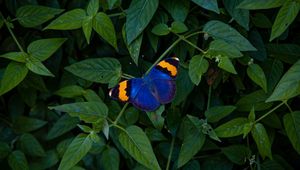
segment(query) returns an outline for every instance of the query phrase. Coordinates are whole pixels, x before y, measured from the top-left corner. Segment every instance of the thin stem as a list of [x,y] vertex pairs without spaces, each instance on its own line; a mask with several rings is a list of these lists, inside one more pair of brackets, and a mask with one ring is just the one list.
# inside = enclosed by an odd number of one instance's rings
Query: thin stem
[[197,31],[188,35],[184,36],[186,39],[191,37],[195,35],[197,35],[203,33],[204,34],[206,32],[201,31]]
[[9,32],[17,45],[21,52],[25,52],[24,51],[22,47],[19,43],[13,32],[10,27],[8,22],[3,18],[5,24]]
[[123,114],[129,103],[126,103],[123,107],[122,109],[113,123],[114,126],[117,125],[117,124],[119,120]]
[[134,76],[124,73],[122,74],[125,76],[131,78],[136,78]]
[[121,16],[125,16],[125,13],[123,12],[118,13],[110,14],[107,16],[112,17]]
[[206,109],[207,111],[210,107],[211,97],[212,90],[212,86],[209,86],[208,96],[207,105],[207,109]]
[[287,107],[289,110],[291,114],[293,111],[287,102],[288,101],[284,101],[284,103]]
[[122,127],[116,124],[113,124],[113,126],[125,132],[126,133],[128,132]]
[[268,116],[269,114],[273,112],[284,104],[284,102],[281,102],[281,103],[272,109],[262,116],[255,121],[255,123],[256,123]]
[[127,80],[132,78],[124,75],[121,75],[121,78],[127,79]]
[[176,136],[173,136],[172,138],[170,151],[168,157],[167,165],[166,166],[166,170],[169,170],[171,159],[173,152],[175,140]]

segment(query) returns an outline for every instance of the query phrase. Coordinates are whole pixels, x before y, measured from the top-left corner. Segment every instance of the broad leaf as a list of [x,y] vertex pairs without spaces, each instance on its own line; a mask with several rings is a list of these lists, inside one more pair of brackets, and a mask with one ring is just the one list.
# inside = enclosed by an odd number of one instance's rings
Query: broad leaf
[[74,74],[75,75],[87,80],[94,82],[103,83],[109,83],[112,81],[121,77],[121,66],[118,60],[117,60],[113,58],[99,58],[95,59],[87,59],[76,63],[72,65],[65,68],[68,71]]
[[221,57],[223,56],[219,57],[217,55],[217,59],[219,59],[220,60],[218,64],[218,67],[223,69],[224,70],[233,74],[237,74],[236,70],[235,70],[234,66],[231,61],[227,56]]
[[49,76],[54,77],[54,75],[44,66],[42,62],[37,59],[33,57],[29,57],[26,61],[26,67],[31,71],[37,74],[45,76]]
[[286,1],[284,0],[243,0],[245,1],[241,1],[243,2],[239,4],[237,8],[248,9],[254,10],[255,9],[266,9],[275,8],[280,6]]
[[68,98],[72,98],[84,95],[86,91],[80,86],[74,85],[69,85],[71,86],[67,86],[60,89],[53,93],[57,95],[58,95],[62,97]]
[[272,29],[270,40],[271,41],[281,35],[295,19],[300,9],[300,2],[296,1],[286,1],[279,11],[274,22]]
[[224,138],[238,136],[244,133],[244,128],[249,119],[245,118],[235,118],[219,126],[215,129],[215,131],[218,137],[222,137]]
[[179,33],[177,34],[183,33],[187,31],[188,31],[188,30],[187,26],[183,23],[178,21],[174,21],[171,25],[170,31],[174,32],[175,33]]
[[16,16],[18,21],[22,26],[27,27],[34,27],[42,24],[53,18],[54,16],[59,14],[65,10],[61,9],[51,8],[50,7],[35,5],[26,5],[19,8],[18,9],[16,13]]
[[86,12],[82,9],[73,9],[73,10],[66,12],[57,18],[53,21],[45,28],[43,29],[47,29],[64,30],[68,30],[77,29],[82,27],[82,22],[86,16]]
[[37,169],[35,170],[42,169],[48,169],[52,167],[58,163],[59,161],[58,155],[56,151],[57,150],[51,150],[46,152],[46,156],[38,159],[32,163],[30,165],[30,169]]
[[140,128],[136,126],[130,126],[126,128],[126,131],[120,131],[119,137],[119,141],[125,150],[138,162],[146,167],[150,169],[159,170],[161,169],[154,154],[151,144],[148,138],[141,128]]
[[143,39],[143,34],[142,34],[138,36],[131,44],[127,45],[128,50],[131,57],[135,64],[138,65],[140,51]]
[[300,46],[296,44],[277,44],[273,43],[275,44],[268,44],[266,45],[269,55],[284,62],[291,64],[293,64],[299,60],[300,58]]
[[60,46],[68,39],[64,38],[50,38],[48,39],[42,39],[34,41],[30,43],[27,49],[28,54],[33,57],[34,57],[40,61],[44,61],[45,60],[55,53]]
[[267,92],[267,80],[263,70],[262,69],[259,65],[255,64],[250,64],[247,69],[247,73],[251,80],[255,82],[258,85],[266,92]]
[[160,2],[165,9],[171,14],[172,18],[176,21],[184,22],[189,12],[189,9],[190,5],[189,0],[164,0]]
[[289,99],[296,96],[300,94],[300,60],[298,60],[284,75],[279,82],[275,88],[272,94],[266,101],[267,102],[277,101],[281,101]]
[[158,24],[154,26],[151,32],[156,35],[161,36],[169,34],[170,32],[168,25],[164,24]]
[[14,120],[13,125],[14,129],[20,132],[30,132],[38,129],[42,127],[47,124],[47,122],[39,119],[31,118],[23,116],[19,116],[21,117],[18,117]]
[[99,9],[99,0],[90,0],[90,1],[87,7],[87,14],[90,16],[95,16],[97,13]]
[[151,121],[155,128],[159,129],[160,131],[163,128],[164,122],[165,119],[162,117],[162,113],[166,110],[165,109],[164,105],[161,105],[158,109],[152,112],[146,112],[148,117]]
[[49,109],[53,109],[55,110],[69,113],[71,116],[75,116],[88,123],[93,123],[99,121],[97,120],[101,120],[105,119],[108,113],[108,109],[106,105],[104,103],[96,102],[76,102],[78,103],[65,104],[57,106],[49,107]]
[[42,146],[36,138],[32,135],[28,133],[26,133],[22,135],[19,140],[20,141],[20,145],[22,149],[22,151],[29,155],[33,156],[37,156],[41,157],[46,156],[46,154]]
[[64,154],[62,159],[58,168],[60,170],[66,170],[71,168],[77,164],[88,152],[91,149],[92,145],[92,141],[89,136],[81,134],[80,134],[75,138],[74,138],[72,142],[68,147],[65,153]]
[[215,12],[219,14],[220,12],[218,6],[217,0],[192,0],[192,1],[203,8],[204,8],[211,11]]
[[238,50],[243,51],[255,51],[256,49],[251,45],[249,41],[245,38],[238,32],[234,29],[228,25],[220,21],[214,20],[213,20],[206,23],[203,29],[203,31],[207,33],[215,39],[219,39],[223,40],[228,43],[236,47]]
[[237,108],[234,106],[226,105],[228,106],[216,106],[212,107],[205,111],[205,117],[206,117],[208,122],[212,122],[213,123],[217,122],[223,118],[227,116],[231,113]]
[[9,156],[8,159],[8,163],[12,170],[29,170],[28,164],[25,156],[23,152],[18,150],[15,150],[17,151],[13,151]]
[[297,153],[300,154],[300,111],[294,111],[296,112],[289,113],[284,116],[283,121],[286,132],[288,137]]
[[24,52],[10,52],[0,55],[1,58],[4,58],[15,61],[25,63],[26,59],[28,56],[28,54]]
[[23,80],[26,76],[28,72],[28,70],[25,65],[25,64],[12,61],[13,62],[10,62],[6,68],[1,80],[0,89],[0,95],[1,95],[9,91],[15,87],[21,82],[23,81]]
[[267,133],[264,127],[261,123],[256,123],[251,131],[252,136],[254,139],[256,143],[258,150],[260,154],[263,158],[263,160],[266,156],[272,159],[271,146],[271,144]]
[[207,56],[211,58],[213,58],[220,55],[221,56],[225,56],[231,58],[238,58],[243,56],[243,54],[234,46],[222,40],[215,40],[210,43],[209,48],[205,56]]
[[93,17],[89,16],[85,16],[87,17],[82,21],[82,26],[83,32],[87,41],[88,45],[90,43],[90,39],[92,31],[93,25]]
[[247,147],[243,145],[232,145],[224,148],[222,148],[222,151],[228,159],[234,163],[238,164],[239,165],[244,165],[246,162],[248,158],[251,153],[250,149]]
[[189,76],[193,83],[197,85],[199,85],[199,84],[201,80],[202,75],[208,70],[209,64],[207,60],[202,56],[200,55],[196,55],[195,57],[194,55],[190,61],[189,66]]
[[236,104],[238,112],[239,111],[249,111],[254,107],[256,111],[260,111],[265,110],[271,107],[272,105],[272,103],[265,103],[265,101],[268,97],[268,94],[266,93],[262,90],[258,90],[244,96],[239,99]]
[[108,148],[104,151],[103,152],[101,156],[100,163],[101,167],[106,170],[119,170],[120,158],[119,153],[115,148],[111,147]]
[[224,0],[224,5],[226,9],[233,19],[237,21],[236,22],[242,26],[247,30],[249,30],[249,11],[245,9],[241,9],[235,8],[244,0]]
[[108,15],[102,12],[100,12],[94,17],[93,22],[93,28],[100,36],[101,37],[105,40],[116,49],[117,49],[117,41],[116,34],[113,23],[112,22]]
[[157,0],[133,0],[130,5],[126,12],[127,14],[125,26],[126,30],[126,37],[128,44],[129,44],[140,35],[143,30],[144,30],[151,20],[158,7],[159,1]]

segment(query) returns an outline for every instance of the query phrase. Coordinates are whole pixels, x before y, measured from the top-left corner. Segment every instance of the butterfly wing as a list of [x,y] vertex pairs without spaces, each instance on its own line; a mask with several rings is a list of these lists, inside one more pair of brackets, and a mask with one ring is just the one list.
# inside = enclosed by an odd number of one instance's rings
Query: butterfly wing
[[153,93],[153,94],[158,101],[162,104],[164,104],[168,103],[172,101],[175,95],[176,91],[176,86],[175,79],[177,75],[178,69],[179,59],[174,57],[175,58],[168,58],[160,62],[153,68],[151,70],[148,75],[145,76],[146,81],[150,82],[149,84],[149,88]]
[[117,99],[124,102],[129,102],[133,104],[136,107],[142,110],[147,111],[151,111],[156,110],[159,106],[160,104],[154,96],[143,79],[139,78],[136,78],[132,79],[123,81],[120,83],[110,91],[110,96],[115,99]]

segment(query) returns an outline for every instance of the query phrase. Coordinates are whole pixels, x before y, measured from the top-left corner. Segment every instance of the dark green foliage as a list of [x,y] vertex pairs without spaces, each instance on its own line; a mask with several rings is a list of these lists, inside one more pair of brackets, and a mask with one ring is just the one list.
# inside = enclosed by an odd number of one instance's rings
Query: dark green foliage
[[[300,20],[299,16],[300,0],[106,0],[0,0],[0,159],[1,169],[28,170],[58,169],[62,170],[75,169],[137,169],[184,169],[299,169],[300,151]],[[179,57],[180,61],[176,85],[176,95],[170,104],[162,105],[154,112],[144,112],[137,109],[130,104],[112,100],[109,96],[109,90],[123,80],[143,76],[161,60],[173,56]]]

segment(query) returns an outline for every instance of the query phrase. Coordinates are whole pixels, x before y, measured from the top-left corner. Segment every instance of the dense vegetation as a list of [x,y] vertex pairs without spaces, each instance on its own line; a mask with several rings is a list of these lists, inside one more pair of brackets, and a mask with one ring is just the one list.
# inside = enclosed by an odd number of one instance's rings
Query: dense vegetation
[[[1,169],[25,170],[30,169],[158,169],[267,169],[291,169],[300,167],[300,33],[299,0],[134,0],[130,1],[112,0],[0,0],[0,80],[0,159]],[[180,59],[179,75],[176,80],[177,91],[174,100],[169,104],[163,105],[153,112],[140,111],[131,105],[112,100],[107,93],[121,80],[143,76],[149,68],[163,59],[174,55]]]

